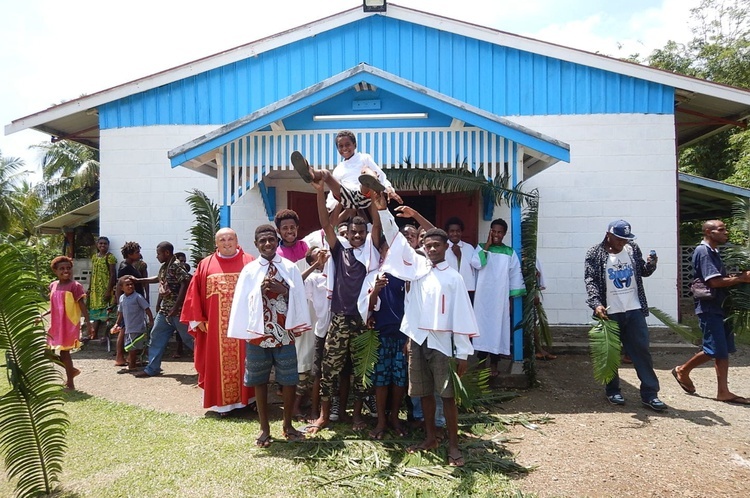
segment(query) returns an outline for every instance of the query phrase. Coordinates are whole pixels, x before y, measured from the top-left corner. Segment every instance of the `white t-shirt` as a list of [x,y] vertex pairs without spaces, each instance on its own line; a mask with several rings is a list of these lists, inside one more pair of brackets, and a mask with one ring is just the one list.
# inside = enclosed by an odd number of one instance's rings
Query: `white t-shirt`
[[608,255],[606,269],[608,314],[616,313],[620,313],[631,310],[640,309],[641,307],[638,297],[638,290],[631,256],[628,251],[624,249],[620,253]]

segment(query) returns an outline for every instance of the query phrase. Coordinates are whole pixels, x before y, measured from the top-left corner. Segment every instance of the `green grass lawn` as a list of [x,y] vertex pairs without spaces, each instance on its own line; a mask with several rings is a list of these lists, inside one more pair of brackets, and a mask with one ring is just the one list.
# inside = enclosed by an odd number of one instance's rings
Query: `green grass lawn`
[[[324,431],[323,437],[298,443],[275,442],[269,449],[257,449],[253,443],[260,429],[255,419],[216,419],[167,414],[92,397],[83,393],[69,393],[65,408],[71,420],[67,451],[60,481],[60,497],[162,497],[327,496],[447,496],[451,495],[518,496],[516,483],[503,472],[514,465],[503,445],[501,433],[505,425],[523,420],[494,421],[486,418],[475,419],[472,432],[484,434],[482,438],[468,437],[461,439],[467,465],[463,470],[444,466],[445,452],[443,448],[434,454],[408,455],[402,450],[410,441],[390,440],[379,442],[365,441],[342,425],[336,426],[337,431]],[[4,476],[0,478],[0,496],[13,496],[13,487]],[[0,393],[8,389],[4,368],[0,370]],[[280,437],[281,427],[279,421],[272,426],[273,435]]]

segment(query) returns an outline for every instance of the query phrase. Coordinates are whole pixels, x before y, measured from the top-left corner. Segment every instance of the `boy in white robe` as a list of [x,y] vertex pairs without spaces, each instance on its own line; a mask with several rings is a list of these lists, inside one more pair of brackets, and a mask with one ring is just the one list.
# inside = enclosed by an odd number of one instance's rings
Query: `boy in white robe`
[[[434,228],[427,231],[424,240],[426,258],[418,254],[399,231],[392,215],[387,211],[385,201],[380,195],[375,195],[372,202],[378,207],[384,234],[390,248],[381,270],[411,283],[405,299],[405,313],[400,330],[409,337],[409,395],[421,397],[424,415],[426,436],[424,441],[409,448],[410,452],[435,449],[438,445],[435,423],[435,391],[443,400],[449,442],[448,463],[452,466],[464,466],[463,455],[458,447],[457,424],[458,413],[450,372],[450,358],[456,358],[458,376],[463,375],[467,368],[467,359],[474,351],[470,338],[476,337],[478,328],[464,282],[460,274],[449,266],[445,260],[445,254],[448,248],[448,236],[443,230]],[[418,213],[405,206],[399,206],[400,216],[417,218]]]
[[255,232],[255,244],[261,256],[244,267],[239,275],[232,304],[228,325],[228,337],[246,340],[245,385],[254,387],[261,432],[255,443],[260,447],[268,447],[272,442],[268,417],[268,384],[271,368],[275,369],[277,382],[282,386],[283,402],[283,436],[290,441],[300,440],[305,436],[292,426],[292,414],[298,377],[295,338],[311,329],[308,304],[300,271],[295,264],[277,254],[278,239],[274,225],[260,225]]
[[465,226],[462,220],[457,217],[449,217],[444,226],[449,239],[449,249],[446,253],[446,260],[450,266],[460,273],[463,278],[471,300],[473,302],[476,284],[476,271],[471,265],[471,260],[475,251],[475,247],[471,244],[462,240],[462,237]]
[[500,355],[510,355],[511,318],[511,298],[524,295],[526,291],[519,258],[511,247],[504,245],[502,241],[507,232],[507,223],[500,218],[492,221],[487,240],[483,246],[478,246],[470,263],[477,272],[477,282],[474,303],[480,335],[473,343],[480,360],[490,355],[491,376],[497,376],[497,363]]

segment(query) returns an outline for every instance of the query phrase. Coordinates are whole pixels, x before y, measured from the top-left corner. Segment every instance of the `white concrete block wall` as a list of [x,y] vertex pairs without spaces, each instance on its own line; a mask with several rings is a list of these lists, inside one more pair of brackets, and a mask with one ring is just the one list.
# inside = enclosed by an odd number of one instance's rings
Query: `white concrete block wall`
[[[141,245],[143,257],[152,276],[160,266],[156,259],[156,247],[159,242],[167,240],[173,244],[176,252],[182,251],[188,253],[189,229],[195,220],[185,200],[188,195],[187,191],[197,188],[215,199],[217,190],[216,179],[183,167],[171,168],[167,155],[168,151],[212,130],[214,126],[160,126],[102,130],[100,153],[101,166],[100,179],[100,234],[110,238],[110,251],[121,261],[120,247],[127,241],[136,241]],[[156,303],[156,286],[151,286],[152,303]]]
[[[585,254],[589,247],[601,242],[609,222],[620,217],[629,221],[645,257],[652,248],[658,252],[659,264],[656,272],[643,281],[649,303],[677,317],[678,304],[677,189],[674,124],[672,115],[588,115],[584,116],[510,116],[510,120],[570,144],[571,150],[571,163],[558,163],[528,181],[526,187],[539,189],[541,196],[538,253],[543,263],[547,288],[544,299],[545,308],[552,324],[584,324],[590,321],[591,312],[585,303],[586,296],[583,278]],[[648,323],[660,324],[651,316]]]

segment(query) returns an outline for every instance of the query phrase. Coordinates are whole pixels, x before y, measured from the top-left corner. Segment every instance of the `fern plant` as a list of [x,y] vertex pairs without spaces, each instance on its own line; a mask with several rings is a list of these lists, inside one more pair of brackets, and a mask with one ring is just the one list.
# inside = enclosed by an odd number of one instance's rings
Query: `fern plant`
[[368,329],[352,340],[354,375],[355,379],[361,379],[362,385],[366,390],[373,386],[373,376],[376,364],[379,358],[379,349],[380,345],[379,336],[376,330],[372,329]]
[[16,479],[16,494],[25,497],[51,494],[62,468],[62,462],[66,447],[65,437],[69,422],[63,408],[63,397],[61,377],[46,354],[46,335],[41,323],[36,320],[39,315],[40,298],[33,275],[23,269],[16,251],[9,245],[0,245],[0,349],[5,351],[6,369],[11,390],[0,397],[0,446],[8,476],[11,480]]
[[620,365],[621,344],[618,324],[612,320],[605,320],[597,317],[594,326],[588,331],[594,379],[601,384],[607,384],[614,378]]
[[213,253],[215,249],[215,234],[220,229],[219,209],[217,205],[211,201],[205,193],[194,188],[190,193],[186,200],[190,207],[192,213],[196,219],[195,223],[190,229],[190,241],[188,245],[191,253],[191,260],[193,267],[197,267],[198,263],[204,258]]

